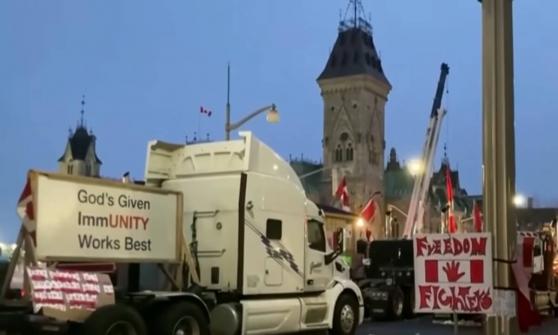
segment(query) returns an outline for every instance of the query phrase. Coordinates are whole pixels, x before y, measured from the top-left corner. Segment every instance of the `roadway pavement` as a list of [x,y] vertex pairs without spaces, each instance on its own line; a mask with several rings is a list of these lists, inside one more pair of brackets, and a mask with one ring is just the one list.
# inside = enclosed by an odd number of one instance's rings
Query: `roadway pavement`
[[[431,317],[419,317],[409,320],[402,320],[394,322],[382,322],[367,320],[361,325],[357,331],[357,335],[454,335],[454,330],[452,325],[437,324],[433,323]],[[531,328],[528,334],[539,335],[554,335],[558,334],[558,319],[549,319],[544,321],[541,326]],[[483,335],[483,329],[479,326],[463,326],[458,328],[458,335]]]

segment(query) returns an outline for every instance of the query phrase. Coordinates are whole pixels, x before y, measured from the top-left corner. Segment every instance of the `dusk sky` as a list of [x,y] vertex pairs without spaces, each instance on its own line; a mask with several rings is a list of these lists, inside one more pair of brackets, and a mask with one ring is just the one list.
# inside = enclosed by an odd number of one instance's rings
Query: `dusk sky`
[[[183,143],[186,136],[210,134],[211,139],[223,139],[227,62],[231,63],[231,98],[233,121],[264,105],[276,102],[281,116],[280,124],[267,124],[263,116],[244,126],[286,158],[290,155],[320,161],[323,122],[321,97],[316,79],[323,68],[336,38],[340,12],[345,10],[348,0],[239,0],[223,1],[203,0],[161,1],[1,0],[0,5],[0,164],[0,242],[14,242],[19,224],[15,209],[28,169],[57,170],[57,160],[65,149],[69,128],[75,129],[78,120],[82,93],[86,96],[85,121],[97,137],[97,152],[102,162],[101,175],[118,178],[127,170],[136,179],[142,179],[147,143],[151,138]],[[393,87],[386,108],[386,157],[391,147],[396,148],[401,160],[420,156],[441,62],[449,63],[448,93],[443,99],[448,112],[441,134],[435,169],[439,168],[443,144],[447,143],[451,166],[459,169],[462,186],[472,195],[481,192],[481,5],[475,0],[363,0],[365,11],[370,14],[375,44],[381,55],[384,70]],[[515,87],[517,190],[535,198],[535,205],[558,206],[558,131],[558,33],[558,2],[554,0],[514,0]],[[199,115],[200,104],[214,112],[210,118]]]

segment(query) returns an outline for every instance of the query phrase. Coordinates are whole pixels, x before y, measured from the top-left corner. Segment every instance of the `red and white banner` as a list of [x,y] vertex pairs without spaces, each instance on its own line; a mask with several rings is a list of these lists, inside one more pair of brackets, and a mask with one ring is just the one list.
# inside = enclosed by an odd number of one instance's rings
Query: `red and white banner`
[[35,313],[41,311],[43,315],[54,317],[65,320],[82,321],[98,307],[115,303],[114,291],[113,286],[108,275],[89,272],[80,272],[56,270],[34,267],[29,267],[27,270],[27,275],[30,280],[31,288],[31,299]]
[[415,313],[465,313],[484,314],[492,311],[493,301],[492,257],[491,236],[487,233],[464,233],[462,234],[438,234],[416,235],[413,242],[414,254],[415,284]]

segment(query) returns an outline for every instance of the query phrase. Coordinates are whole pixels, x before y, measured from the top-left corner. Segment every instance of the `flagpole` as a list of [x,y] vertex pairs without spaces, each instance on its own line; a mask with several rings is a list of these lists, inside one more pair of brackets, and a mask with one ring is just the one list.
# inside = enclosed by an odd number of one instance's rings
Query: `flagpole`
[[230,111],[231,113],[230,106],[230,61],[227,66],[227,93],[226,114],[226,124],[225,128],[226,134],[226,141],[230,140],[230,130],[228,129],[230,124]]

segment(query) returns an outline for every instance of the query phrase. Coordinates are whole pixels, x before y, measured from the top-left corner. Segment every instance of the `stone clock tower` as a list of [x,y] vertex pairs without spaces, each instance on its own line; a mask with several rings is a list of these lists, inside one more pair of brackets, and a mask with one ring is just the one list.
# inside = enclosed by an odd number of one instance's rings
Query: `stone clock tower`
[[[349,192],[351,209],[358,213],[372,195],[377,192],[383,193],[384,188],[383,181],[385,141],[384,132],[385,107],[391,86],[383,71],[382,65],[373,41],[371,25],[355,15],[355,20],[341,22],[337,39],[324,69],[317,80],[320,87],[324,105],[323,150],[324,174],[324,201],[333,201],[332,195],[341,179],[345,177]],[[383,196],[375,197],[378,207],[375,219],[370,225],[373,236],[377,238],[383,236]]]

